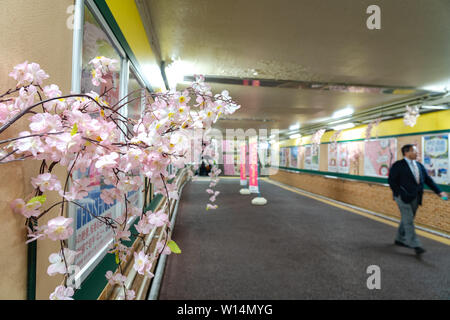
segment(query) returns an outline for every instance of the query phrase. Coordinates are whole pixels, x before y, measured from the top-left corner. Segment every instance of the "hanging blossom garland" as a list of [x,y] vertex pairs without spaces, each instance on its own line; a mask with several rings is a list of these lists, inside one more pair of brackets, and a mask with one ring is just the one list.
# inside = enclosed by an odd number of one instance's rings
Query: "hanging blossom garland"
[[406,106],[406,112],[405,112],[403,120],[405,125],[407,126],[414,127],[417,121],[417,119],[419,116],[419,107],[417,106],[412,107]]
[[377,118],[369,123],[366,128],[365,137],[366,140],[370,140],[371,138],[372,130],[375,126],[377,129],[376,134],[376,138],[378,138],[378,127],[382,120],[381,118]]
[[[135,254],[134,269],[141,274],[152,278],[150,270],[157,257],[146,255],[144,237],[155,227],[161,227],[168,235],[169,223],[170,201],[166,201],[169,210],[145,211],[146,204],[141,208],[134,207],[126,196],[132,191],[138,191],[143,185],[140,175],[145,177],[145,195],[149,192],[150,184],[153,184],[155,192],[163,194],[169,199],[178,199],[176,182],[169,182],[174,176],[169,175],[167,167],[183,168],[188,162],[195,130],[208,130],[222,114],[233,114],[239,107],[226,92],[213,96],[203,77],[197,75],[193,84],[182,92],[155,93],[150,95],[153,100],[146,99],[145,110],[138,121],[129,120],[120,113],[120,109],[140,97],[110,105],[107,101],[107,94],[112,88],[107,89],[100,95],[95,92],[63,95],[55,83],[42,87],[43,83],[49,76],[35,63],[25,62],[16,66],[9,75],[17,81],[16,87],[0,95],[0,135],[21,118],[29,119],[29,130],[20,132],[17,137],[0,140],[0,164],[28,160],[41,160],[39,174],[30,180],[35,192],[22,199],[16,199],[10,204],[14,213],[26,217],[28,243],[40,239],[59,241],[61,250],[49,256],[50,265],[47,271],[49,275],[64,274],[64,285],[58,286],[50,296],[51,299],[72,299],[74,289],[67,286],[68,268],[79,253],[68,249],[67,240],[73,233],[73,219],[64,217],[64,208],[69,203],[78,206],[113,232],[114,242],[109,253],[114,254],[120,272],[108,271],[105,276],[110,284],[118,284],[123,288],[122,299],[134,299],[134,290],[127,290],[121,262],[126,261],[132,251],[122,241],[129,241],[131,235],[127,221],[132,217],[139,216],[140,220],[136,228],[140,234],[136,236],[144,242],[144,250]],[[76,201],[88,196],[92,183],[101,180],[110,187],[102,190],[100,197],[108,205],[117,201],[124,204],[124,210],[119,218],[97,216]],[[98,57],[89,62],[93,66],[92,83],[97,86],[106,81],[105,76],[116,70],[117,61],[103,57]],[[181,252],[175,242],[166,235],[164,243],[159,243],[159,253]],[[59,216],[49,220],[47,224],[38,226],[38,221],[51,210],[59,207]],[[96,177],[76,179],[73,175],[74,171],[86,172],[93,165]],[[52,172],[56,164],[67,169],[67,176],[61,181]],[[45,203],[50,192],[59,194],[62,200],[50,205]],[[189,105],[192,95],[198,104]],[[42,113],[37,112],[37,106],[42,106]]]
[[342,132],[342,130],[337,130],[339,131],[335,131],[333,135],[330,137],[330,141],[335,149],[337,146],[337,141],[339,138]]
[[211,171],[207,174],[210,178],[210,183],[208,188],[206,191],[210,196],[209,201],[212,203],[208,203],[205,210],[217,209],[217,205],[213,204],[220,192],[212,189],[216,186],[219,181],[218,177],[221,171],[217,166],[214,160],[215,156],[215,151],[211,143],[204,143],[204,161],[211,166]]
[[321,141],[321,139],[324,133],[325,133],[325,129],[320,129],[313,134],[312,139],[312,144],[315,145],[319,145]]

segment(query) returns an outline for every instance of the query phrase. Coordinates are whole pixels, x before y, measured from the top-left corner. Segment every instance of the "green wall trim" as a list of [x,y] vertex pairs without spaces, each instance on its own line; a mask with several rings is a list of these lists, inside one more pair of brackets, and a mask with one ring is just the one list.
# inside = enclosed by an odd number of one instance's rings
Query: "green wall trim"
[[152,92],[154,91],[151,85],[143,75],[141,71],[142,69],[134,54],[124,36],[114,17],[107,4],[105,0],[94,0],[97,7],[101,13],[115,36],[125,52],[128,58],[134,66],[136,71],[144,82],[148,90]]
[[[383,184],[388,184],[388,179],[386,178],[354,175],[341,173],[314,170],[301,169],[297,168],[287,167],[278,166],[279,169],[287,170],[304,173],[318,175],[327,176],[331,176],[344,179],[357,180],[363,182],[367,182]],[[439,186],[441,190],[446,192],[450,192],[450,185],[439,185]],[[424,185],[425,189],[430,190],[428,186]]]
[[[438,134],[443,133],[450,133],[450,129],[445,129],[447,130],[440,130],[421,132],[411,133],[394,135],[378,136],[378,138],[373,137],[369,140],[383,139],[388,138],[394,138],[407,136],[422,135]],[[345,140],[338,140],[337,143],[351,142],[360,141],[366,141],[366,139],[362,138],[361,139]],[[280,150],[282,148],[286,148],[297,147],[295,146],[280,146]],[[319,144],[330,144],[334,142],[332,142],[322,142]],[[302,145],[301,146],[313,145],[311,143]],[[280,142],[287,141],[285,140],[284,140]]]
[[[115,271],[117,269],[117,265],[115,261],[115,254],[107,254],[88,276],[83,282],[80,287],[75,293],[73,297],[76,300],[95,300],[98,298],[108,282],[105,276],[106,272],[109,270]],[[154,210],[161,201],[162,201],[163,197],[161,194],[156,195],[147,207],[145,211]],[[135,228],[140,219],[138,218],[134,223],[130,230],[132,234],[139,234]],[[126,241],[122,242],[127,246],[131,246],[137,238],[134,236],[130,236],[131,241]]]
[[35,300],[36,298],[36,271],[37,251],[37,241],[34,241],[27,244],[27,261],[28,265],[27,276],[27,300]]

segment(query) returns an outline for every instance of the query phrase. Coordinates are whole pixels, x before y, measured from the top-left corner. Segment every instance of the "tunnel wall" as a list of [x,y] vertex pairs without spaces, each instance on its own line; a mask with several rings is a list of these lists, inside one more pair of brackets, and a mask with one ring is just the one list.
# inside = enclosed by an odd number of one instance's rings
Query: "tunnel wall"
[[[73,11],[70,10],[73,0],[40,0],[38,5],[31,1],[25,0],[2,0],[1,4],[0,17],[0,41],[2,48],[0,52],[0,94],[4,93],[9,88],[13,88],[16,84],[14,80],[7,76],[14,66],[25,61],[38,63],[51,76],[44,84],[58,84],[62,92],[70,92],[72,49],[72,30],[68,27]],[[3,164],[0,168],[0,214],[2,219],[0,225],[0,241],[2,245],[0,251],[0,299],[26,299],[27,291],[27,254],[25,218],[13,213],[9,205],[12,200],[25,197],[33,191],[30,181],[30,177],[35,177],[39,171],[40,161],[26,161]],[[47,275],[48,259],[50,254],[59,250],[59,244],[53,241],[37,241],[37,254],[36,299],[48,299],[49,295],[61,281],[63,277],[57,276],[51,277]],[[2,135],[2,139],[12,138],[22,131],[29,130],[27,121],[22,120],[6,130]],[[60,213],[56,210],[52,210],[38,223],[45,224],[50,219],[55,217]],[[47,199],[47,203],[54,203],[58,197],[56,193],[50,192]],[[54,173],[60,178],[64,177],[65,171],[55,168]]]

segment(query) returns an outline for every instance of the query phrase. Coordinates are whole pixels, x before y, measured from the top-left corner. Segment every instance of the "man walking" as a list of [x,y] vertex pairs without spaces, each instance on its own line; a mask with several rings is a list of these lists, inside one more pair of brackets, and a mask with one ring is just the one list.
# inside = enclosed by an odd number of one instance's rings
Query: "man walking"
[[423,254],[425,251],[416,235],[414,225],[414,219],[418,206],[422,204],[423,191],[425,183],[437,194],[444,200],[447,200],[447,194],[440,189],[428,174],[424,166],[416,160],[418,152],[416,145],[407,144],[402,147],[401,151],[404,159],[395,162],[390,169],[388,181],[393,192],[394,200],[396,201],[401,213],[401,220],[395,241],[396,245],[413,248],[417,254]]

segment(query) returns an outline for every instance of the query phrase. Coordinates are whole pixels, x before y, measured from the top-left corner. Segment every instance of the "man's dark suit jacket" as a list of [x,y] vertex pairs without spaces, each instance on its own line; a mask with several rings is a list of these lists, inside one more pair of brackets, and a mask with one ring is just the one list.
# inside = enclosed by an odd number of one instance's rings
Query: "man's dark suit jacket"
[[426,184],[437,194],[441,193],[440,189],[428,174],[424,166],[416,160],[420,176],[420,183],[418,184],[406,160],[404,159],[395,162],[390,169],[388,181],[393,193],[394,197],[400,195],[403,202],[408,203],[412,202],[416,197],[418,200],[418,204],[421,205],[422,201],[424,187],[424,183]]

